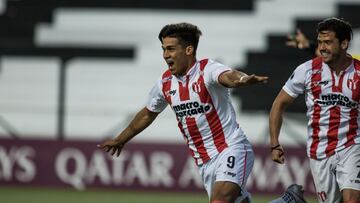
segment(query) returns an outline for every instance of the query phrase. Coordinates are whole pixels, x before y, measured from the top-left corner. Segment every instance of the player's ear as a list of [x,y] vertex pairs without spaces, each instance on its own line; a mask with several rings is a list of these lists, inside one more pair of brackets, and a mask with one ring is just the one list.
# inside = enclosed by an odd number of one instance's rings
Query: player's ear
[[346,39],[342,41],[340,45],[343,50],[346,50],[349,46],[349,41]]
[[194,47],[191,45],[190,45],[186,47],[185,51],[186,55],[193,55],[194,53]]

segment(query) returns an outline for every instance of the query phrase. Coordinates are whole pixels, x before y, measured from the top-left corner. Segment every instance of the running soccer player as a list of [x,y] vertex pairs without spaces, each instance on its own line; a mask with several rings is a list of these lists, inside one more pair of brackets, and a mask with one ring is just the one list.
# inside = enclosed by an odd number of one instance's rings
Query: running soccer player
[[196,54],[199,38],[202,33],[197,26],[187,23],[165,25],[160,32],[158,37],[162,44],[163,56],[169,68],[164,72],[152,89],[146,107],[140,110],[126,128],[115,138],[97,146],[103,150],[119,156],[122,149],[128,141],[150,125],[161,112],[169,105],[175,113],[179,128],[196,162],[211,203],[217,203],[250,202],[250,196],[245,187],[246,181],[253,167],[254,155],[252,148],[244,133],[236,121],[236,115],[229,96],[229,89],[259,83],[265,83],[268,78],[263,76],[251,75],[232,69],[210,59],[197,60]]
[[282,122],[282,115],[286,108],[299,94],[304,93],[306,99],[308,123],[307,154],[310,159],[310,165],[319,201],[329,203],[339,202],[350,203],[360,203],[360,131],[359,127],[360,121],[359,109],[360,91],[360,62],[347,53],[352,35],[352,29],[350,23],[338,18],[328,18],[319,23],[317,29],[317,39],[320,56],[304,63],[297,67],[284,86],[274,101],[269,117],[270,135],[270,141],[272,153],[272,158],[275,162],[284,163],[284,150],[279,143],[279,135]]

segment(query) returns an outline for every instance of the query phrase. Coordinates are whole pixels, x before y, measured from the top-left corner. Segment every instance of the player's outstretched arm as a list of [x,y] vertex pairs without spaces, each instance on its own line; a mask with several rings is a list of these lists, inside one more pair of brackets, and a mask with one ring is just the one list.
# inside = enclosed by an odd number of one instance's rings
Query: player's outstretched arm
[[250,85],[260,83],[265,83],[268,81],[268,77],[266,76],[259,76],[254,74],[250,75],[248,75],[240,71],[234,70],[230,70],[232,71],[227,71],[223,73],[219,76],[219,82],[226,87],[232,88]]
[[284,151],[282,147],[279,142],[279,135],[282,124],[282,116],[288,105],[289,106],[294,100],[294,98],[289,95],[283,90],[281,90],[274,101],[270,112],[269,119],[270,137],[270,141],[272,160],[278,163],[284,163],[285,160],[284,155]]
[[121,151],[125,144],[135,136],[148,127],[156,118],[159,113],[149,111],[149,110],[145,107],[137,113],[133,120],[130,123],[120,134],[113,139],[108,140],[104,142],[101,144],[97,145],[97,147],[107,152],[111,153],[111,155],[117,154],[115,156],[119,156]]

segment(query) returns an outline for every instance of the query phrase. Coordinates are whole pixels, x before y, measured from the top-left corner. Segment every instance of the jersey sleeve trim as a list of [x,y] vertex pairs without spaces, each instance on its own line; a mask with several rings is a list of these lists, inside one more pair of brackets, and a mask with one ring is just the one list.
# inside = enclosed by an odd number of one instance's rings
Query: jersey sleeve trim
[[282,89],[290,96],[294,98],[297,98],[298,96],[298,94],[291,91],[287,86],[283,86],[283,88]]
[[221,71],[217,77],[216,82],[221,85],[225,87],[225,86],[221,84],[219,80],[220,77],[223,73],[233,70],[230,68],[226,70],[223,70],[222,73]]
[[150,109],[150,107],[148,105],[144,108],[150,112],[155,113],[159,113],[162,111],[157,111]]

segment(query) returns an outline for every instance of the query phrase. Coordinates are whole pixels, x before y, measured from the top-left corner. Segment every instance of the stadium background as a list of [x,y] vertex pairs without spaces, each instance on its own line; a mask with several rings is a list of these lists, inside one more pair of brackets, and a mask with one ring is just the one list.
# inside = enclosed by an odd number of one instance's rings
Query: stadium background
[[[121,157],[114,159],[96,149],[96,144],[113,136],[127,125],[135,112],[144,106],[149,90],[166,67],[157,36],[160,29],[166,24],[180,22],[190,22],[199,26],[203,33],[198,50],[198,58],[210,58],[246,72],[270,76],[269,85],[238,89],[232,92],[232,99],[238,114],[238,121],[255,147],[256,157],[253,173],[248,182],[248,189],[262,202],[261,197],[280,196],[286,187],[293,183],[303,184],[308,198],[314,198],[315,194],[305,153],[306,124],[304,98],[298,98],[287,113],[281,137],[288,155],[285,167],[274,164],[269,158],[267,117],[272,102],[280,88],[297,65],[313,56],[309,53],[285,47],[286,35],[300,28],[311,39],[315,38],[316,23],[323,18],[334,16],[343,17],[352,23],[354,30],[354,38],[349,53],[360,55],[360,0],[241,0],[206,1],[200,0],[145,1],[105,0],[84,1],[78,0],[49,1],[29,0],[0,0],[0,122],[0,202],[23,202],[22,197],[28,202],[100,202],[129,202],[161,201],[170,202],[206,202],[206,197],[196,170],[176,126],[176,122],[169,108],[158,117],[154,124],[139,135],[126,147]],[[85,194],[88,199],[82,199],[81,194]],[[139,196],[145,200],[133,199]]]

